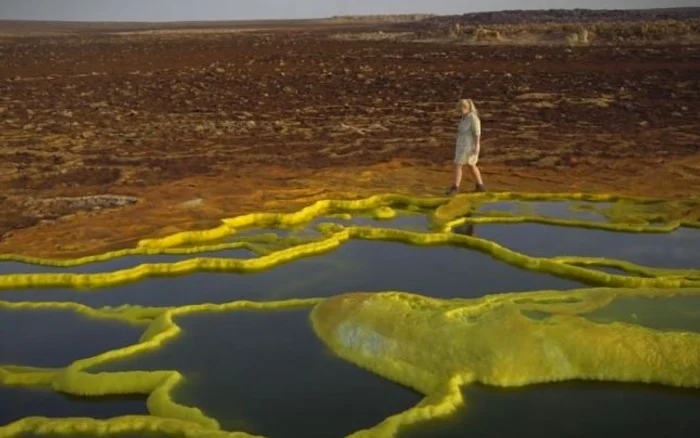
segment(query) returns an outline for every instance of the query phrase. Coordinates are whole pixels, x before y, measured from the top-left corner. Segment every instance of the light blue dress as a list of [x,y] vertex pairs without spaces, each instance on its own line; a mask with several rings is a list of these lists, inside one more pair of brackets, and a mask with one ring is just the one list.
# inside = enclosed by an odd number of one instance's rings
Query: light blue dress
[[455,148],[455,155],[454,162],[461,165],[468,164],[472,165],[477,164],[479,155],[476,149],[475,137],[480,137],[481,133],[481,125],[478,115],[472,112],[466,115],[462,116],[458,129],[458,133]]

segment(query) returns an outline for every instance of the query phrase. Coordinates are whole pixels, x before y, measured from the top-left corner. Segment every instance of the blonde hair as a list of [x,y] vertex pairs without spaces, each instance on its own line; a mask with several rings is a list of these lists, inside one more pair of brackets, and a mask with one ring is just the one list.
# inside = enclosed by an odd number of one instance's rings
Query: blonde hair
[[472,99],[460,99],[458,102],[457,106],[459,110],[461,110],[465,108],[467,108],[476,115],[478,112],[476,107]]

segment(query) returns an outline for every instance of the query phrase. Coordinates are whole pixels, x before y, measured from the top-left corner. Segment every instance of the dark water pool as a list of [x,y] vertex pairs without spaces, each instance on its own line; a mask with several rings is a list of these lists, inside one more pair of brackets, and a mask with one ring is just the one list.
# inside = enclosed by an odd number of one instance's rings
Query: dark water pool
[[436,420],[402,431],[399,438],[518,437],[572,437],[579,438],[598,437],[681,438],[695,436],[700,428],[700,391],[672,389],[664,387],[637,385],[571,382],[534,386],[511,390],[501,390],[476,385],[464,388],[465,406],[452,417],[442,420]]
[[569,255],[616,258],[644,265],[668,268],[700,268],[700,229],[683,228],[671,233],[625,233],[568,227],[524,223],[522,224],[501,224],[483,225],[474,227],[474,236],[491,240],[511,249],[534,256],[547,257]]
[[309,310],[289,310],[277,312],[237,311],[222,313],[205,313],[177,318],[185,333],[159,351],[100,367],[99,371],[177,369],[187,377],[187,383],[176,390],[175,399],[179,402],[200,407],[208,415],[217,419],[225,430],[242,430],[271,438],[288,437],[341,437],[360,429],[373,426],[387,417],[410,407],[421,399],[418,394],[336,358],[314,334],[309,321]]
[[91,398],[85,397],[75,397],[54,392],[47,389],[32,389],[0,386],[0,427],[25,417],[38,416],[54,418],[75,417],[89,417],[103,419],[124,415],[147,415],[146,397],[136,396]]
[[78,359],[89,357],[113,349],[136,343],[146,327],[130,325],[116,320],[95,319],[83,316],[70,310],[9,310],[1,309],[0,314],[0,365],[4,364],[41,367],[64,367]]
[[460,297],[475,297],[490,293],[542,289],[570,289],[582,286],[575,282],[510,266],[481,253],[453,246],[435,246],[423,247],[405,244],[373,241],[351,241],[324,255],[304,258],[265,271],[251,274],[217,273],[200,273],[170,278],[152,278],[129,284],[87,292],[76,292],[70,289],[25,289],[0,291],[0,299],[11,301],[73,301],[93,306],[132,304],[155,306],[168,306],[207,302],[221,303],[240,299],[263,300],[330,296],[349,292],[398,290],[445,298]]

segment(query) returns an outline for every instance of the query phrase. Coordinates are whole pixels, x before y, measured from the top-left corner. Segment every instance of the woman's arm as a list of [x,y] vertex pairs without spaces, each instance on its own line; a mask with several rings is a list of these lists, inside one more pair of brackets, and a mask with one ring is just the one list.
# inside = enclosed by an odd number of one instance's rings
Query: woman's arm
[[479,154],[480,150],[481,127],[480,120],[478,116],[474,116],[472,123],[472,131],[476,154]]

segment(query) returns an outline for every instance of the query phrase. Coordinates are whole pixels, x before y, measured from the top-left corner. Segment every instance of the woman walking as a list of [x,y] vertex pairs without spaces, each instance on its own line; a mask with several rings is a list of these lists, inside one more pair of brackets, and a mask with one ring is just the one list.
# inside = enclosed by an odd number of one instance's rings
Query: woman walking
[[458,102],[457,109],[461,116],[455,148],[454,169],[454,183],[447,192],[448,195],[452,195],[458,192],[461,184],[463,172],[463,166],[467,163],[476,183],[474,191],[478,192],[482,192],[486,191],[480,171],[477,166],[480,150],[481,123],[474,102],[470,99],[462,99]]

